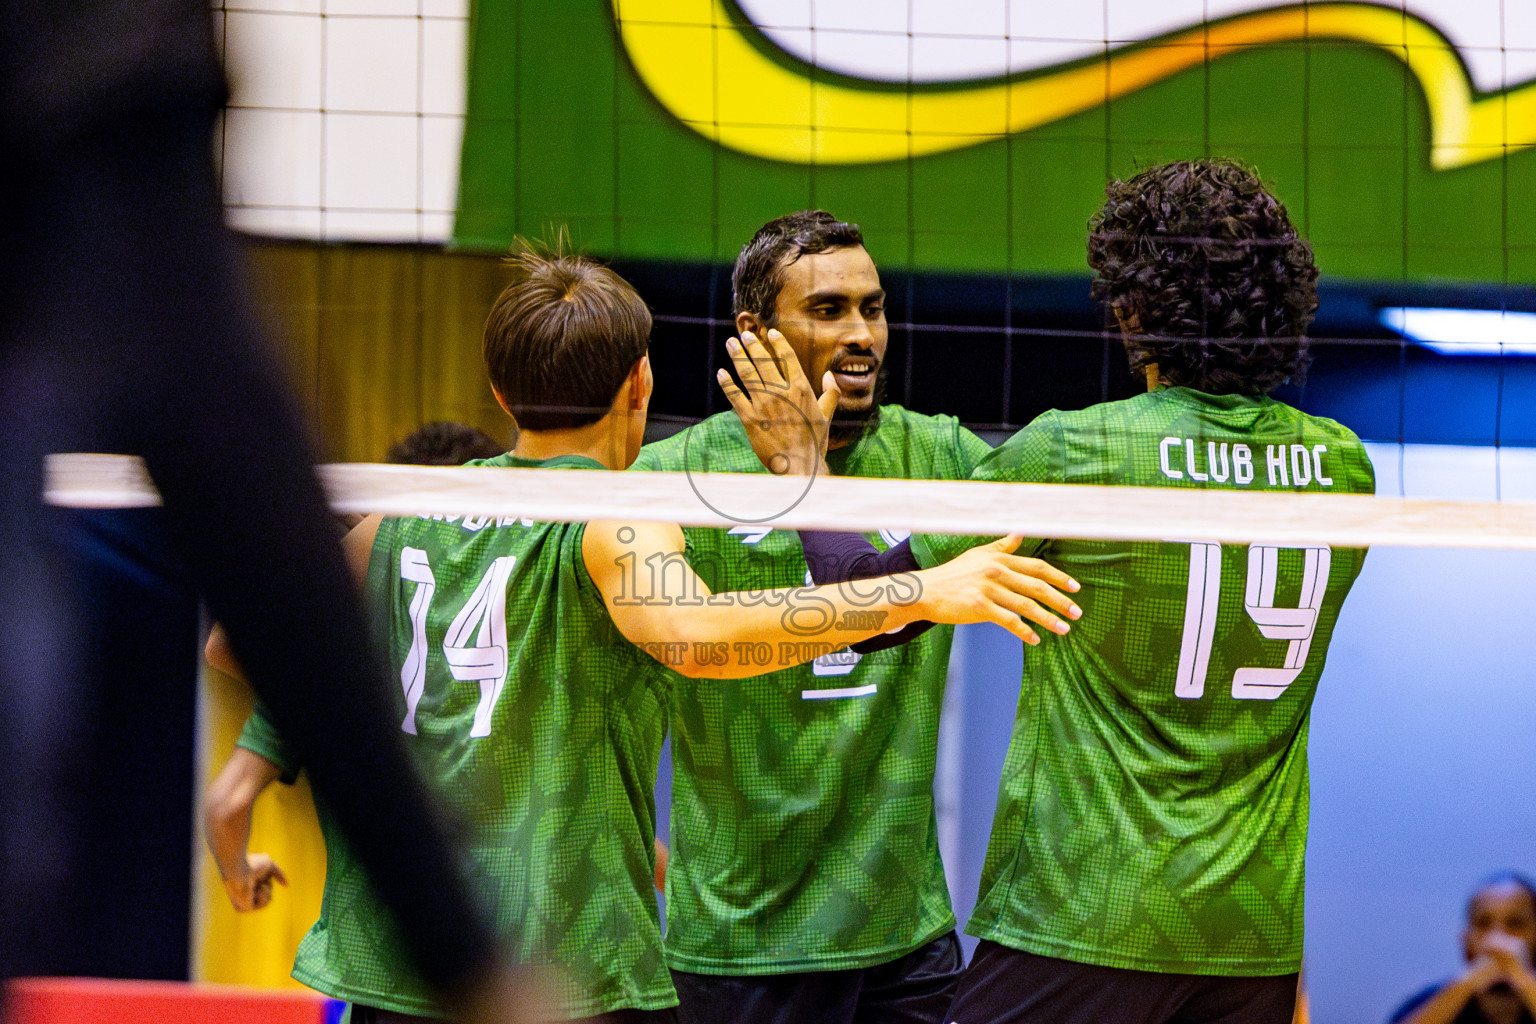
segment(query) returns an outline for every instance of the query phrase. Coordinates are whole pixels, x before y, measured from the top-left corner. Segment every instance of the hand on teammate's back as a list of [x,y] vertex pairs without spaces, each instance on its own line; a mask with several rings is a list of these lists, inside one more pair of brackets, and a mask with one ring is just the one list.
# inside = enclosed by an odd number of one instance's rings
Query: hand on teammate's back
[[921,586],[926,609],[932,621],[957,624],[991,620],[1030,644],[1039,644],[1040,638],[1023,620],[1030,620],[1058,634],[1066,634],[1071,628],[1060,616],[1077,619],[1082,611],[1063,591],[1076,592],[1080,585],[1064,572],[1039,559],[1012,554],[1023,539],[1018,535],[1011,535],[968,550],[948,562],[914,574]]

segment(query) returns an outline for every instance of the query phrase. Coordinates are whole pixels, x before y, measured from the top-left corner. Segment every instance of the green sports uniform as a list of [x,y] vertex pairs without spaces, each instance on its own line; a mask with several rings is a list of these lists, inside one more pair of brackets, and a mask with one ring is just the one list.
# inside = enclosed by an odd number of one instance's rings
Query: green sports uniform
[[[669,710],[665,678],[658,664],[620,636],[583,564],[581,524],[538,523],[513,517],[424,516],[383,520],[372,548],[367,584],[380,636],[385,636],[401,683],[396,696],[403,729],[431,786],[468,826],[469,869],[494,909],[495,926],[513,959],[554,963],[567,980],[558,993],[565,1016],[584,1017],[626,1008],[652,1010],[677,1003],[663,957],[653,880],[654,783]],[[320,919],[300,946],[294,977],[332,996],[407,1013],[436,1014],[429,992],[407,972],[391,924],[361,870],[327,828],[328,868]],[[595,461],[574,455],[538,462],[505,455],[471,465],[601,469]]]
[[[1339,609],[1364,560],[1364,550],[1311,545],[1220,545],[1172,536],[1164,542],[1026,540],[1019,553],[1043,557],[1080,580],[1083,616],[1067,637],[1054,637],[1029,651],[976,911],[966,929],[976,936],[1036,954],[1106,966],[1167,973],[1237,976],[1281,975],[1298,971],[1302,952],[1303,877],[1308,808],[1306,742],[1309,711]],[[1346,428],[1267,398],[1210,395],[1176,387],[1076,412],[1045,413],[989,456],[973,477],[980,480],[1355,493],[1374,491],[1373,469],[1359,440]],[[919,563],[932,566],[979,542],[980,538],[931,536],[912,540]]]
[[[394,918],[365,879],[364,870],[340,832],[324,801],[317,800],[316,809],[326,849],[326,880],[320,917],[301,942],[293,969],[294,978],[332,997],[422,1015],[441,1015],[427,984],[410,968],[404,938]],[[283,783],[293,784],[301,767],[275,728],[265,706],[258,703],[244,726],[236,743],[278,766]]]
[[[949,930],[955,925],[938,850],[932,789],[938,723],[952,631],[941,626],[905,646],[860,657],[846,649],[811,663],[725,684],[674,677],[672,845],[667,882],[667,956],[674,969],[704,974],[757,975],[867,967],[894,960]],[[851,476],[963,480],[990,449],[951,417],[930,417],[885,405],[876,431],[828,456],[833,473]],[[733,529],[685,529],[688,561],[713,591],[804,586],[809,577],[796,532],[746,523]],[[636,468],[679,471],[764,472],[735,414],[728,411],[642,450]],[[871,534],[871,542],[889,546],[901,537]]]

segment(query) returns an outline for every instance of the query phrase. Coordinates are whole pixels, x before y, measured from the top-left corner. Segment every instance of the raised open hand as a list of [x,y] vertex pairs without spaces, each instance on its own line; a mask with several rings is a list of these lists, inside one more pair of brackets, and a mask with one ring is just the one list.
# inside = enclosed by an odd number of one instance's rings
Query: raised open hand
[[779,331],[769,329],[764,340],[749,332],[743,332],[740,339],[730,338],[726,344],[741,384],[737,384],[724,368],[716,375],[722,389],[742,423],[755,453],[767,469],[778,475],[811,475],[823,471],[829,422],[841,395],[829,371],[824,377],[822,395],[816,396],[792,349]]

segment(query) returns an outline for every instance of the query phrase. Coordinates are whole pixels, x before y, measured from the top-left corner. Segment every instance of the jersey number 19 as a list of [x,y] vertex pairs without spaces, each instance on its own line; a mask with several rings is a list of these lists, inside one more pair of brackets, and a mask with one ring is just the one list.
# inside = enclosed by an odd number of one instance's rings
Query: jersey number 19
[[[1248,548],[1244,609],[1266,639],[1289,641],[1283,667],[1239,667],[1235,672],[1230,686],[1233,698],[1274,700],[1301,674],[1307,660],[1327,585],[1332,554],[1329,546],[1310,546],[1286,549],[1276,545],[1253,545]],[[1219,544],[1199,542],[1190,544],[1189,571],[1180,654],[1175,684],[1175,696],[1191,700],[1204,695],[1221,593],[1223,547]],[[1281,550],[1304,551],[1298,608],[1276,607],[1274,603]]]

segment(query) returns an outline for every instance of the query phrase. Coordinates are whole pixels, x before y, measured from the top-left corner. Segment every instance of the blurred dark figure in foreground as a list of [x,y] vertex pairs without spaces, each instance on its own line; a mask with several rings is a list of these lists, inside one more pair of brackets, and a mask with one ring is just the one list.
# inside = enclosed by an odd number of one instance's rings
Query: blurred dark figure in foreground
[[1536,887],[1522,875],[1507,872],[1490,877],[1470,898],[1462,940],[1465,968],[1457,976],[1418,993],[1394,1013],[1388,1024],[1531,1024],[1536,1018]]
[[16,192],[0,234],[0,574],[0,975],[74,970],[112,910],[109,894],[134,889],[138,866],[126,860],[97,871],[119,846],[110,826],[92,812],[96,786],[150,790],[163,782],[141,762],[131,786],[97,741],[116,727],[107,700],[164,708],[187,700],[188,688],[108,662],[87,641],[103,608],[86,607],[58,547],[63,514],[40,503],[44,454],[63,450],[142,454],[163,496],[168,552],[228,631],[239,657],[408,931],[422,971],[474,1020],[513,1019],[502,996],[516,984],[497,960],[490,931],[460,880],[444,829],[429,806],[384,711],[386,675],[369,644],[358,597],[343,563],[298,419],[280,384],[244,291],[239,257],[223,225],[210,154],[210,130],[225,95],[205,0],[19,0],[0,21],[0,142]]

